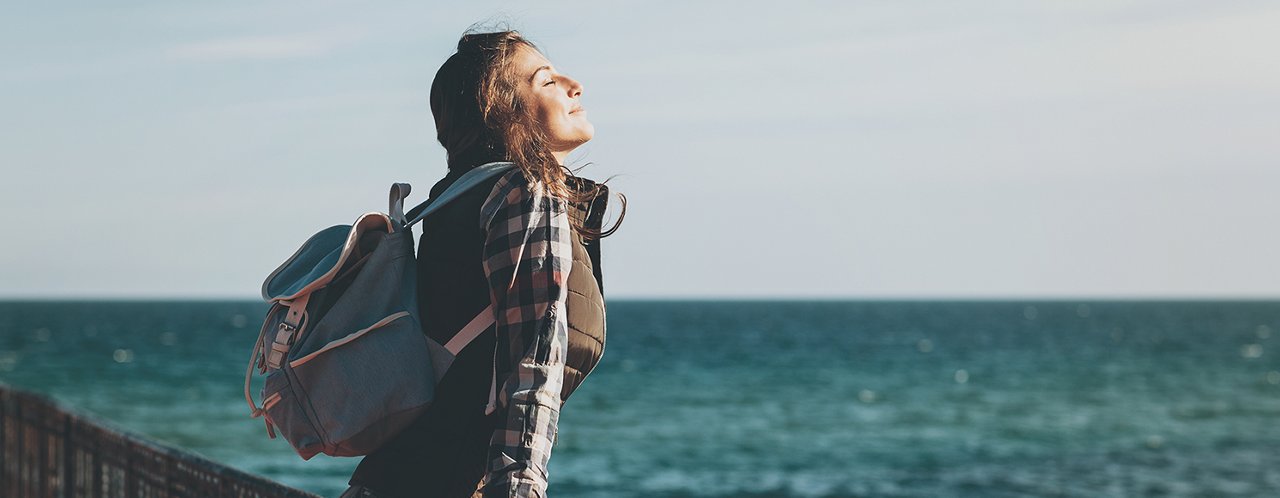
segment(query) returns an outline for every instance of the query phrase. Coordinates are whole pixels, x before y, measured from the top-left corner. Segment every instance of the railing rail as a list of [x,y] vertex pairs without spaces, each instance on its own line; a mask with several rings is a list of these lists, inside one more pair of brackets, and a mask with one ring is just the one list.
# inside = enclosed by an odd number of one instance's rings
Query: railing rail
[[135,435],[83,414],[76,414],[44,396],[0,384],[0,496],[12,498],[320,498],[316,495],[237,470],[170,446]]

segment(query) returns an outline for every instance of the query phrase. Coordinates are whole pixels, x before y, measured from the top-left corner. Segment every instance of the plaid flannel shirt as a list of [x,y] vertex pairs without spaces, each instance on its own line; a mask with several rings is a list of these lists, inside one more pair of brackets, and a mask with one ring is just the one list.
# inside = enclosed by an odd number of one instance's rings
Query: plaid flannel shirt
[[545,497],[547,484],[546,466],[556,437],[569,325],[565,313],[568,277],[572,264],[572,241],[567,201],[544,192],[540,181],[531,187],[519,169],[513,169],[498,180],[482,207],[481,220],[485,233],[483,268],[489,281],[496,322],[495,382],[499,388],[492,409],[505,410],[505,417],[492,436],[483,488],[483,497]]

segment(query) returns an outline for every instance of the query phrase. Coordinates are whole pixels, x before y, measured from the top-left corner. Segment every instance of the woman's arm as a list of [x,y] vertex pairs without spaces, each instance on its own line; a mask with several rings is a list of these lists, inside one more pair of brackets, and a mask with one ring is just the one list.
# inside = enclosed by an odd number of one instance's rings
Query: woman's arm
[[565,311],[568,275],[572,265],[572,242],[566,201],[543,192],[539,182],[532,191],[518,168],[499,180],[482,208],[481,220],[486,231],[483,266],[489,282],[495,314],[497,342],[494,361],[504,357],[511,371],[495,373],[499,389],[496,401],[489,409],[505,410],[505,418],[496,429],[490,442],[484,497],[545,497],[547,483],[546,467],[556,435],[568,332]]

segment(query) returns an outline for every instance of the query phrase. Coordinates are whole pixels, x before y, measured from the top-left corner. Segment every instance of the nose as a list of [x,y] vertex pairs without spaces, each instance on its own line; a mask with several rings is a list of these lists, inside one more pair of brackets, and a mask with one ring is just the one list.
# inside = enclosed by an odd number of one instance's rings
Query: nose
[[570,77],[566,76],[565,78],[569,81],[569,95],[572,97],[577,97],[581,95],[583,90],[583,85],[578,81]]

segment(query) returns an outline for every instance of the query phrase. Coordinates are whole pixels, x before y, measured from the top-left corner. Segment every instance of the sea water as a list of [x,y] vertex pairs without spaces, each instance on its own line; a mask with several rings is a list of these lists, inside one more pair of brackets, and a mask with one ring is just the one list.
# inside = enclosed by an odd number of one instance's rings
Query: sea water
[[[602,362],[563,408],[558,439],[549,467],[552,494],[559,497],[757,497],[1280,496],[1280,302],[1138,302],[631,301],[608,302],[608,341]],[[328,497],[340,494],[359,459],[318,456],[303,462],[283,439],[268,439],[261,419],[252,419],[243,396],[243,374],[266,307],[258,302],[41,302],[0,302],[0,381],[46,394],[75,409],[220,462]]]

